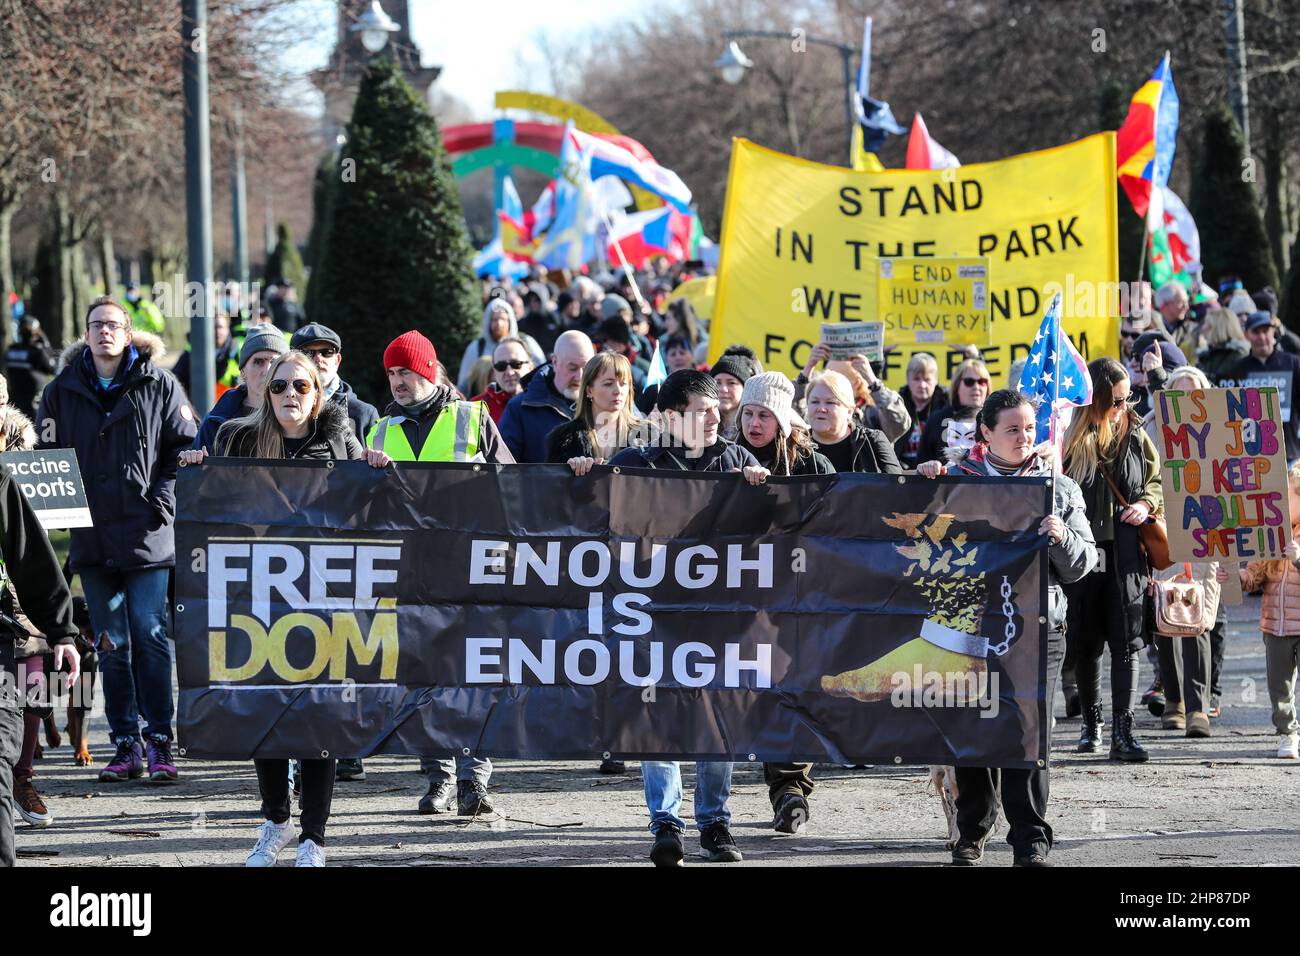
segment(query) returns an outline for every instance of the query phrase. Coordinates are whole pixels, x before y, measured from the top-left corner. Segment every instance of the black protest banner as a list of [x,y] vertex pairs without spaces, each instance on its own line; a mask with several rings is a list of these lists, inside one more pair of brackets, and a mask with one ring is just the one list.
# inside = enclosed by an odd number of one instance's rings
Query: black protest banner
[[178,476],[176,631],[180,690],[179,743],[186,757],[236,758],[391,753],[573,759],[597,756],[1032,766],[1047,755],[1044,697],[1046,550],[1036,529],[1052,500],[1047,479],[923,479],[852,474],[747,485],[740,476],[596,470],[580,480],[562,466],[412,465],[377,471],[362,463],[209,461]]
[[71,449],[45,449],[47,450],[7,452],[0,455],[0,461],[23,492],[42,525],[47,531],[51,529],[88,527],[93,524],[75,451]]

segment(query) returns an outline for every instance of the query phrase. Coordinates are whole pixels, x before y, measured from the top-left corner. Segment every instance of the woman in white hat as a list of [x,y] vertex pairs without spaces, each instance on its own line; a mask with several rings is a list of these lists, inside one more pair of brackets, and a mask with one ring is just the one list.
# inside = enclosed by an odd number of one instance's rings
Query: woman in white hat
[[808,424],[793,410],[794,384],[781,372],[766,372],[751,376],[745,383],[740,402],[738,443],[749,450],[759,462],[775,476],[833,474],[835,469],[828,459],[815,450]]

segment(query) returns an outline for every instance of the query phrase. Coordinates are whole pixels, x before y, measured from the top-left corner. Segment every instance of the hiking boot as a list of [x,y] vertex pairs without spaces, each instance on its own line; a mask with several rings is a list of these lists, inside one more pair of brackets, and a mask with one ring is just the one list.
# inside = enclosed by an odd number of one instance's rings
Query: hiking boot
[[612,759],[603,759],[598,769],[601,774],[612,775],[626,774],[627,770],[625,761]]
[[662,823],[655,834],[655,840],[650,855],[651,860],[657,867],[680,867],[684,865],[684,854],[682,836],[682,831],[670,823]]
[[131,737],[118,742],[115,755],[101,771],[98,778],[100,782],[121,782],[143,776],[145,771],[140,743]]
[[775,831],[788,834],[796,834],[809,817],[809,805],[807,800],[801,793],[785,793],[779,798],[774,809],[774,817],[773,826]]
[[336,780],[346,782],[365,781],[365,773],[362,758],[341,758],[337,760],[336,775]]
[[148,772],[150,780],[154,782],[165,783],[175,782],[178,778],[178,772],[171,754],[171,742],[163,738],[146,738],[145,745],[145,752]]
[[476,816],[482,814],[495,812],[485,785],[476,780],[457,782],[457,794],[458,814],[464,816]]
[[15,779],[13,789],[14,805],[18,813],[27,824],[35,828],[44,828],[53,824],[53,818],[33,783],[31,777],[23,779]]
[[1013,867],[1025,867],[1044,868],[1052,866],[1046,855],[1041,853],[1032,853],[1024,856],[1016,855],[1013,860]]
[[1189,738],[1207,738],[1211,736],[1209,717],[1207,713],[1199,711],[1195,711],[1187,715],[1185,736]]
[[952,866],[974,866],[982,862],[984,839],[973,841],[963,837],[958,839],[952,850]]
[[709,862],[740,862],[743,858],[734,841],[726,824],[719,823],[711,826],[702,831],[700,838],[700,856]]
[[1102,747],[1102,729],[1104,724],[1101,705],[1094,704],[1083,711],[1079,743],[1075,752],[1084,753],[1097,753]]
[[418,810],[419,814],[438,814],[450,811],[454,791],[449,781],[441,781],[430,784],[426,793],[419,801]]
[[1186,718],[1185,707],[1182,701],[1175,703],[1167,703],[1161,717],[1161,729],[1186,730]]
[[1149,754],[1136,740],[1132,734],[1134,715],[1132,711],[1124,711],[1114,715],[1114,720],[1110,753],[1110,759],[1128,762],[1146,762],[1149,758]]

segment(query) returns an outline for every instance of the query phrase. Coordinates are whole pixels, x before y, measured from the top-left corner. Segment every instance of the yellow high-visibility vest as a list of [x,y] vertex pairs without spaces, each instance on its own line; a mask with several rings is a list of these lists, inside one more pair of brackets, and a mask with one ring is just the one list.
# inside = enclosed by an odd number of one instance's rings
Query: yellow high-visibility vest
[[401,416],[383,416],[366,435],[367,447],[385,452],[393,461],[418,461],[423,462],[446,461],[486,461],[480,453],[482,420],[484,406],[482,402],[452,401],[442,408],[418,455],[412,447],[401,425],[405,418]]

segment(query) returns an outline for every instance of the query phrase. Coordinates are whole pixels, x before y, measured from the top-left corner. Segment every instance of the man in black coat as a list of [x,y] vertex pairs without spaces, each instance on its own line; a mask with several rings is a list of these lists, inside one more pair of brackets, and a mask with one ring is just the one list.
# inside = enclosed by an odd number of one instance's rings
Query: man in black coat
[[1300,456],[1300,441],[1297,430],[1300,421],[1294,408],[1296,388],[1300,381],[1300,357],[1283,350],[1278,346],[1276,322],[1269,313],[1261,311],[1251,314],[1247,321],[1245,331],[1251,347],[1251,352],[1238,363],[1229,379],[1219,384],[1239,387],[1273,385],[1278,386],[1286,414],[1282,414],[1287,462],[1294,463]]
[[196,433],[195,417],[176,378],[158,364],[165,351],[159,337],[131,329],[129,314],[109,297],[100,297],[90,304],[85,341],[65,351],[63,371],[46,387],[36,422],[38,447],[75,449],[94,526],[71,530],[70,570],[80,574],[94,633],[107,633],[112,648],[100,654],[106,715],[117,753],[99,775],[103,783],[134,779],[148,772],[152,781],[171,782],[178,777],[172,755],[172,646],[169,637],[168,584],[174,561],[175,482],[179,452],[189,446]]
[[36,318],[25,315],[19,325],[19,337],[7,350],[7,375],[9,386],[9,404],[29,417],[35,417],[37,399],[56,370],[55,355]]

